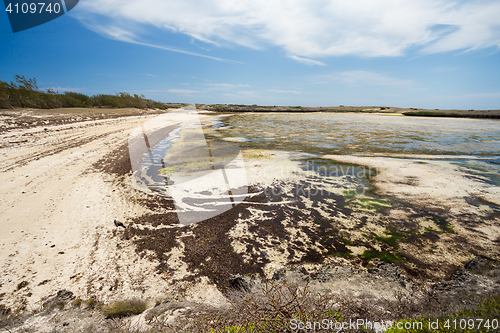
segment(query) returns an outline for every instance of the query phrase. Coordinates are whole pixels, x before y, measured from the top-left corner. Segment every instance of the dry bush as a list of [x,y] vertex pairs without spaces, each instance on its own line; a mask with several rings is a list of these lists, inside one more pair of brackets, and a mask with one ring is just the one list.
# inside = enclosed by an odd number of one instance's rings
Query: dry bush
[[105,307],[104,308],[104,314],[107,319],[112,318],[119,318],[127,316],[139,314],[143,312],[147,309],[147,304],[145,301],[138,299],[129,299],[131,300],[118,301],[111,304]]
[[[442,290],[426,287],[408,289],[404,288],[396,289],[390,299],[378,298],[367,295],[347,295],[337,290],[333,292],[320,283],[303,281],[293,282],[285,280],[269,281],[256,279],[237,290],[225,293],[231,305],[222,309],[207,305],[183,301],[174,301],[158,304],[144,316],[147,327],[139,327],[139,321],[122,317],[143,312],[146,307],[145,301],[135,300],[114,303],[107,307],[105,314],[109,319],[102,318],[103,323],[98,327],[105,328],[104,332],[121,333],[141,332],[145,333],[160,332],[174,333],[185,332],[197,333],[206,332],[246,333],[263,332],[297,332],[292,330],[291,321],[296,320],[300,322],[322,322],[326,319],[333,322],[348,322],[363,319],[373,323],[382,321],[419,320],[423,318],[443,318],[459,311],[476,311],[479,303],[498,294],[498,292],[478,293],[476,289]],[[491,313],[498,314],[499,297],[493,305],[482,306]],[[332,329],[319,330],[307,330],[313,332],[331,332]],[[373,332],[373,330],[361,328],[359,332]],[[356,329],[349,329],[349,332],[358,332]]]
[[263,281],[252,286],[249,292],[235,291],[227,295],[232,305],[230,308],[222,311],[199,314],[195,317],[178,321],[176,327],[171,332],[291,332],[291,319],[303,322],[320,322],[326,319],[335,322],[349,321],[349,319],[362,318],[372,320],[379,319],[381,314],[381,307],[374,304],[373,300],[365,298],[353,299],[339,294],[335,294],[328,290],[319,288],[307,282],[299,283],[284,281]]

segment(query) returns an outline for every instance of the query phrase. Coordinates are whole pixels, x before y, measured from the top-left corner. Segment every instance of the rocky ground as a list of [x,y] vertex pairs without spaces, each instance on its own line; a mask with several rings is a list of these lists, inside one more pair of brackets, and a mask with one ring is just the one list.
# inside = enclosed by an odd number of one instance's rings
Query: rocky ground
[[[101,304],[94,299],[83,301],[68,290],[63,289],[52,295],[45,297],[41,306],[33,312],[24,314],[14,318],[4,319],[4,332],[113,332],[152,331],[177,332],[196,329],[203,331],[209,327],[203,320],[225,311],[234,312],[249,295],[271,295],[262,291],[271,286],[296,286],[308,291],[310,295],[317,293],[329,293],[330,300],[336,300],[331,304],[348,303],[351,311],[363,311],[363,318],[374,317],[380,319],[393,320],[402,316],[431,314],[435,316],[465,308],[472,308],[483,299],[500,294],[500,264],[481,257],[476,257],[458,270],[450,280],[424,286],[416,283],[395,265],[381,262],[371,269],[354,269],[350,266],[326,264],[318,266],[315,272],[309,272],[303,267],[298,266],[280,269],[275,272],[270,280],[266,282],[255,276],[234,275],[229,280],[231,287],[227,294],[229,301],[223,304],[211,304],[193,301],[189,296],[182,292],[171,293],[168,298],[154,304],[148,303],[149,308],[141,314],[119,319],[107,318]],[[8,318],[6,309],[2,307],[0,317]]]

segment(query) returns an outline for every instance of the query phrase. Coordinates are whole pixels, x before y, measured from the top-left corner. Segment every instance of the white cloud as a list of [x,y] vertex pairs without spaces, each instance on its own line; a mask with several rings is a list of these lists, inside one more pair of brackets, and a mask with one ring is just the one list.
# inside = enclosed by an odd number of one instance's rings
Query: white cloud
[[93,20],[91,20],[92,23],[83,20],[86,27],[91,30],[107,38],[113,39],[134,44],[141,45],[173,52],[181,53],[194,56],[201,57],[223,62],[230,62],[242,64],[241,62],[226,59],[202,54],[181,49],[177,48],[160,45],[141,41],[137,35],[131,32],[113,25],[102,25],[97,23]]
[[403,79],[386,76],[378,73],[367,71],[358,70],[356,71],[349,71],[331,74],[329,75],[318,75],[312,79],[318,83],[339,83],[348,86],[392,86],[396,87],[407,86],[411,86],[415,83],[410,80]]
[[199,92],[195,90],[179,89],[171,89],[167,90],[168,93],[179,94],[190,94],[197,93]]
[[[290,58],[303,63],[321,65],[320,61],[309,59],[336,56],[353,55],[366,57],[397,56],[403,55],[409,47],[418,47],[427,53],[477,49],[500,46],[500,2],[496,0],[463,1],[447,0],[359,0],[355,1],[333,0],[310,1],[306,0],[208,0],[204,1],[190,0],[88,0],[79,4],[79,17],[84,23],[89,20],[88,14],[104,15],[110,24],[103,32],[111,38],[156,47],[153,43],[140,42],[137,36],[147,30],[143,27],[153,26],[173,32],[185,34],[197,40],[217,46],[240,45],[256,49],[263,49],[269,45],[281,47]],[[169,47],[160,47],[175,52],[191,53]],[[88,24],[89,28],[98,31],[96,27]]]
[[284,94],[294,94],[298,95],[302,93],[301,91],[291,90],[287,90],[273,89],[269,89],[270,92]]
[[500,92],[488,92],[484,93],[479,93],[467,94],[459,96],[457,96],[455,97],[462,98],[478,97],[481,98],[496,98],[500,97]]
[[289,55],[288,57],[301,63],[311,66],[317,65],[321,66],[325,66],[327,65],[323,62],[306,58],[301,57],[293,55]]

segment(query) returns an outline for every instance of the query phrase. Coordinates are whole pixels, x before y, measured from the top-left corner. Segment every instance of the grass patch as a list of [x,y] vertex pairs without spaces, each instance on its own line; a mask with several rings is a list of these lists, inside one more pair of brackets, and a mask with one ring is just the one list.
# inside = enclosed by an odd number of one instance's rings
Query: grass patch
[[147,302],[137,299],[129,299],[131,300],[118,301],[111,304],[105,307],[104,308],[104,314],[106,318],[119,318],[139,314],[143,312],[147,309]]
[[98,307],[99,307],[99,303],[97,301],[95,297],[90,297],[86,302],[86,307],[90,309],[94,309]]
[[72,305],[76,307],[80,307],[81,306],[83,302],[81,298],[79,297],[77,297],[72,303]]

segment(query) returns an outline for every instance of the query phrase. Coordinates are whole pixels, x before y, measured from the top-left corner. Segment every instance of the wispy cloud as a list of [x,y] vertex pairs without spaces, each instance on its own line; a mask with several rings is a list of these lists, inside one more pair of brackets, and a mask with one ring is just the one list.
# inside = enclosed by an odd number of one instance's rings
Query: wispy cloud
[[395,87],[406,86],[406,87],[414,85],[414,81],[387,76],[374,72],[358,70],[356,71],[348,71],[330,74],[328,75],[320,75],[312,77],[314,82],[321,83],[337,83],[348,86],[391,86]]
[[440,73],[442,73],[453,72],[458,70],[459,69],[458,67],[454,67],[442,66],[443,67],[438,67],[432,70],[435,72]]
[[260,94],[256,91],[249,90],[245,90],[243,91],[239,91],[235,93],[226,93],[223,95],[229,97],[248,98],[255,98],[260,96]]
[[203,85],[206,86],[210,89],[213,90],[231,90],[241,88],[246,88],[251,86],[247,84],[236,84],[218,83],[208,83]]
[[[240,90],[251,86],[247,84],[238,84],[216,83],[207,83],[205,84],[197,84],[196,87],[200,89],[180,89],[176,88],[166,89],[160,89],[146,90],[146,92],[150,92],[157,93],[165,92],[173,94],[202,94],[212,93],[216,91],[223,92],[227,92],[227,94],[231,94],[233,96],[255,96],[255,91],[244,90]],[[189,83],[181,83],[181,85],[189,85]]]
[[98,24],[93,21],[91,23],[84,21],[84,25],[89,29],[107,38],[113,39],[134,44],[155,48],[164,50],[174,52],[185,54],[193,56],[206,58],[218,61],[234,63],[243,64],[242,62],[211,56],[195,52],[185,50],[168,46],[166,46],[145,42],[140,40],[138,36],[134,33],[123,28],[113,25],[102,25]]
[[198,93],[200,92],[195,90],[179,89],[171,89],[167,90],[168,93],[179,94],[193,94]]
[[459,98],[498,98],[500,97],[500,91],[498,92],[491,92],[477,93],[473,93],[456,96],[452,96],[452,97]]
[[287,90],[273,89],[269,89],[269,92],[277,93],[282,94],[293,94],[298,95],[303,93],[301,91],[291,90]]
[[[263,49],[269,45],[278,46],[292,59],[310,65],[322,65],[322,62],[311,58],[351,55],[367,57],[401,56],[411,47],[418,47],[425,53],[431,53],[461,50],[471,50],[500,46],[500,31],[498,21],[500,14],[500,2],[496,0],[468,1],[444,0],[408,0],[404,1],[380,0],[339,1],[331,0],[318,1],[296,0],[242,0],[238,1],[216,0],[199,1],[195,0],[88,0],[79,4],[79,18],[84,22],[88,22],[89,16],[96,15],[104,16],[109,25],[104,33],[108,37],[143,45],[219,60],[224,60],[211,56],[146,42],[137,36],[145,32],[150,25],[166,31],[185,34],[199,41],[218,47],[238,45],[256,49]],[[90,29],[97,30],[92,24],[87,24]]]
[[50,89],[57,92],[75,92],[84,91],[87,89],[83,88],[66,87],[62,87],[58,86],[59,87],[53,87],[39,88],[42,90],[46,90]]
[[325,66],[327,65],[323,62],[306,58],[293,55],[289,55],[288,57],[301,63],[311,66],[317,65],[321,66]]

